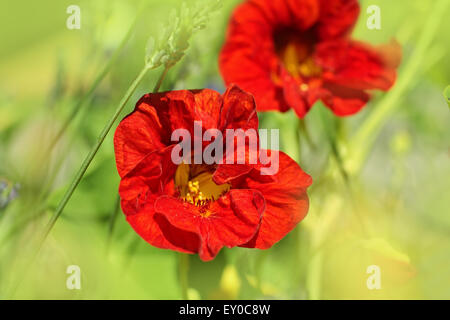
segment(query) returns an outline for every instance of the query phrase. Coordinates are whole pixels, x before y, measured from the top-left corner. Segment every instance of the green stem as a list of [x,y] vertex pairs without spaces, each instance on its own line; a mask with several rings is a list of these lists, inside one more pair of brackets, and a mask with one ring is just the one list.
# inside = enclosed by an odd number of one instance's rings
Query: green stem
[[109,252],[109,249],[110,245],[113,235],[115,227],[115,223],[117,219],[117,217],[120,211],[120,198],[119,194],[117,194],[115,203],[114,210],[110,218],[108,231],[107,246],[107,252]]
[[[328,173],[332,174],[331,173],[335,170],[337,170],[342,179],[342,182],[345,188],[344,192],[345,191],[349,199],[352,208],[352,212],[355,216],[361,228],[363,234],[366,235],[368,234],[368,229],[365,224],[365,220],[361,214],[354,195],[354,190],[353,186],[352,181],[349,174],[347,170],[341,153],[339,147],[337,139],[337,129],[334,130],[334,132],[331,131],[329,123],[327,123],[326,115],[322,109],[321,111],[320,117],[322,123],[326,138],[330,146],[331,152],[330,154],[334,162],[331,162],[328,168]],[[333,123],[333,127],[339,125],[334,116],[332,119]]]
[[159,91],[163,81],[167,74],[170,68],[171,67],[166,65],[155,86],[153,90],[154,93],[157,93]]
[[[107,248],[109,248],[110,242],[111,241],[114,229],[117,216],[120,210],[120,197],[118,194],[116,201],[115,207],[112,215],[111,216],[108,233]],[[160,76],[154,88],[153,93],[154,93],[158,92],[164,79],[166,76],[170,68],[169,66],[165,66],[164,70]]]
[[307,281],[306,285],[309,296],[307,297],[311,300],[319,300],[321,297],[322,277],[323,257],[323,253],[319,251],[319,253],[313,256],[309,263],[308,268],[308,274]]
[[419,39],[417,46],[412,55],[403,69],[404,71],[399,78],[395,88],[389,92],[381,103],[377,107],[355,135],[351,144],[352,148],[348,156],[350,164],[347,166],[353,174],[359,173],[365,160],[383,125],[390,116],[400,104],[400,100],[411,87],[418,81],[418,74],[424,61],[424,57],[427,53],[442,19],[446,11],[448,0],[441,0],[433,5],[434,11],[427,17],[427,22]]
[[132,95],[148,70],[150,69],[146,66],[141,71],[129,88],[120,102],[118,107],[113,115],[105,126],[98,138],[97,142],[84,160],[81,166],[69,188],[64,195],[52,217],[46,227],[41,241],[39,247],[45,240],[73,194],[91,163],[110,130]]
[[350,189],[350,182],[347,171],[344,166],[342,157],[337,141],[336,136],[337,134],[335,129],[333,133],[330,128],[331,124],[327,121],[333,121],[333,127],[335,127],[335,123],[336,119],[333,117],[327,120],[326,110],[322,109],[320,113],[320,117],[323,128],[325,135],[330,147],[331,155],[335,161],[335,163],[339,172],[342,177],[344,184]]
[[127,247],[126,251],[128,254],[127,258],[123,263],[122,270],[122,274],[126,273],[130,267],[135,254],[139,246],[142,242],[142,238],[138,237],[140,236],[135,235],[134,239],[132,241]]
[[303,134],[304,137],[306,142],[307,142],[311,149],[315,150],[316,148],[316,147],[310,134],[309,128],[307,126],[305,119],[303,118],[304,119],[299,119],[298,125],[299,127],[300,134]]
[[69,126],[71,122],[78,114],[81,110],[86,101],[90,98],[101,82],[108,73],[110,69],[113,65],[119,56],[129,39],[139,18],[143,11],[141,11],[137,16],[119,45],[116,49],[108,62],[97,76],[87,92],[74,106],[69,116],[64,123],[52,141],[49,146],[49,150],[51,151],[61,138]]
[[178,274],[181,290],[181,295],[183,300],[187,300],[188,298],[188,280],[189,262],[189,258],[188,254],[183,253],[179,253],[178,270]]
[[302,152],[301,133],[300,122],[297,122],[297,126],[296,124],[293,134],[294,133],[295,142],[298,154],[296,159],[295,159],[299,164],[301,161],[302,156]]
[[[133,22],[130,26],[127,32],[105,66],[97,76],[87,92],[83,95],[73,107],[71,112],[69,116],[65,121],[52,140],[48,146],[48,152],[43,153],[46,154],[51,153],[54,148],[62,137],[74,118],[79,114],[85,104],[88,100],[93,94],[99,85],[108,73],[111,68],[114,64],[124,48],[130,38],[135,27],[140,17],[143,13],[144,6],[145,5],[141,4],[137,14]],[[49,179],[45,186],[43,188],[41,194],[41,201],[44,201],[47,192],[50,187],[52,179]],[[54,176],[59,170],[54,170]]]

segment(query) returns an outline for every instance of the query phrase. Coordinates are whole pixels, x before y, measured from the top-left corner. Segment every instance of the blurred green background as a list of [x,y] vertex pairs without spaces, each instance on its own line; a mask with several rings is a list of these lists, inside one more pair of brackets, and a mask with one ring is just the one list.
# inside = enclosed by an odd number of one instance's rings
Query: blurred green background
[[[260,298],[291,299],[450,299],[450,143],[449,109],[442,93],[450,82],[449,27],[445,19],[437,19],[436,1],[361,1],[361,14],[353,36],[373,44],[385,43],[394,37],[403,47],[403,59],[398,82],[390,93],[375,93],[374,99],[356,116],[337,119],[319,103],[300,124],[294,113],[279,114],[274,112],[260,114],[260,128],[280,128],[281,148],[298,161],[304,170],[313,176],[314,184],[310,190],[311,208],[306,219],[284,239],[269,250],[263,251],[239,248],[225,249],[210,263],[201,262],[197,256],[190,256],[188,276],[189,299],[256,299]],[[39,254],[33,259],[36,242],[86,155],[127,89],[142,67],[148,36],[157,36],[171,11],[181,3],[176,0],[121,1],[117,0],[33,1],[1,1],[0,8],[0,216],[0,299],[181,299],[177,253],[152,247],[138,237],[117,209],[118,176],[115,165],[111,132]],[[195,35],[184,59],[168,73],[162,90],[212,88],[222,92],[224,87],[216,64],[231,10],[239,1],[225,0],[222,9],[212,17],[206,28]],[[153,88],[160,70],[150,71],[134,94],[121,117],[132,111],[135,101]],[[66,29],[66,8],[73,3],[81,7],[81,29]],[[381,8],[382,30],[368,30],[366,8],[373,3]],[[80,105],[80,99],[87,94],[125,37],[127,41],[95,91]],[[67,290],[68,265],[78,265],[81,270],[81,290]],[[373,265],[380,266],[381,290],[369,290],[367,267]],[[53,149],[51,144],[68,119],[70,123]],[[143,2],[145,6],[130,35],[126,36]]]

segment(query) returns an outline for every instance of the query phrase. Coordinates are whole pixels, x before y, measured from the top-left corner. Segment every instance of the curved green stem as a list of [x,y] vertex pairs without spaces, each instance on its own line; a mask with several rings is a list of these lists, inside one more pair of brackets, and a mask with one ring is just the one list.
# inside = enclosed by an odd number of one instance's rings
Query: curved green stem
[[303,134],[303,136],[305,139],[305,140],[310,147],[310,148],[314,150],[317,149],[317,148],[312,138],[308,127],[304,118],[299,118],[298,124],[299,134]]
[[115,227],[115,222],[116,224],[117,217],[121,209],[120,206],[120,198],[119,194],[117,194],[113,212],[110,217],[108,229],[107,244],[107,248],[106,250],[108,254],[109,250],[109,249],[111,241],[112,240]]
[[350,145],[351,149],[348,155],[348,164],[347,168],[354,174],[359,173],[365,160],[383,125],[399,104],[399,102],[406,92],[414,85],[417,80],[422,64],[436,33],[443,16],[447,12],[446,8],[449,4],[448,0],[441,0],[433,5],[434,9],[428,17],[427,22],[420,37],[416,48],[412,55],[403,69],[404,71],[400,76],[394,89],[388,93],[384,99],[377,107],[355,135]]
[[98,151],[110,130],[132,95],[148,70],[149,70],[146,65],[141,71],[126,92],[115,112],[105,126],[98,138],[96,143],[84,160],[80,168],[72,182],[69,188],[64,195],[51,219],[47,225],[40,243],[39,246],[43,243],[63,211],[69,200],[73,194]]
[[323,259],[324,257],[322,252],[320,252],[313,256],[313,258],[309,261],[308,268],[308,274],[306,286],[308,293],[308,298],[311,300],[318,300],[321,298],[322,276]]
[[[110,243],[114,229],[116,220],[116,218],[120,210],[120,197],[121,196],[117,195],[116,203],[112,214],[110,220],[108,232],[107,248],[109,248]],[[170,67],[166,66],[165,66],[164,70],[161,74],[154,88],[153,93],[154,93],[158,92],[164,79],[166,76]]]
[[183,300],[187,300],[188,298],[188,278],[189,262],[189,258],[188,254],[183,253],[179,253],[178,270],[178,274],[181,290],[181,295]]
[[166,65],[155,86],[153,90],[154,94],[155,93],[159,91],[163,81],[167,74],[170,68],[171,67]]
[[111,57],[108,62],[97,76],[87,92],[83,95],[81,99],[74,105],[72,110],[69,116],[65,121],[57,133],[52,141],[49,146],[49,150],[51,151],[61,138],[69,126],[72,121],[78,114],[82,109],[83,106],[89,98],[90,98],[116,61],[129,39],[139,18],[142,13],[142,9],[130,27],[119,45],[116,49]]

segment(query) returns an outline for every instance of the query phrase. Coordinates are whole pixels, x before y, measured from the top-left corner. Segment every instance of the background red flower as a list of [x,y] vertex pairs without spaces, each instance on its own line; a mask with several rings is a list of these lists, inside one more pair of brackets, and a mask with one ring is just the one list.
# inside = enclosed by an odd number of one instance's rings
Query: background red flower
[[400,48],[394,41],[389,46],[375,47],[350,39],[349,35],[357,19],[360,9],[357,0],[248,0],[238,7],[232,15],[225,43],[220,55],[219,62],[221,72],[226,84],[235,83],[255,96],[259,111],[274,110],[286,111],[292,107],[299,117],[304,117],[315,102],[319,99],[338,116],[350,115],[359,111],[370,98],[369,90],[375,89],[388,90],[396,80],[395,70],[400,60]]

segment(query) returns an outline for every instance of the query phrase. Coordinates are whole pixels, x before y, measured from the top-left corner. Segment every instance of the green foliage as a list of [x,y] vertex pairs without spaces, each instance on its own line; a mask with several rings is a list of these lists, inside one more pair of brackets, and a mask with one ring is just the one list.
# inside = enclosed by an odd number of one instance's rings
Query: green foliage
[[445,100],[446,98],[447,103],[449,106],[450,108],[450,86],[447,86],[443,93],[444,95]]
[[[181,299],[177,253],[152,247],[135,234],[121,211],[115,216],[119,176],[115,168],[112,135],[108,136],[35,262],[29,267],[30,247],[38,238],[89,149],[95,143],[99,132],[140,68],[145,44],[148,40],[145,62],[149,69],[178,63],[165,79],[164,88],[189,89],[207,87],[224,90],[217,68],[217,59],[231,11],[241,1],[223,1],[224,10],[216,13],[219,1],[206,0],[185,4],[177,0],[144,0],[147,9],[136,25],[133,34],[106,75],[85,103],[85,108],[66,130],[51,154],[45,152],[47,144],[71,113],[73,107],[85,96],[126,33],[139,7],[139,1],[114,0],[97,2],[79,0],[83,16],[81,31],[65,29],[65,8],[72,2],[43,0],[24,9],[20,2],[1,2],[0,12],[8,13],[1,21],[0,35],[4,44],[0,50],[0,299],[100,299],[104,298]],[[257,299],[262,298],[312,299],[372,298],[449,299],[450,198],[444,194],[450,189],[450,163],[448,159],[449,115],[441,92],[449,83],[449,44],[443,36],[449,32],[445,19],[437,26],[420,59],[414,63],[415,75],[408,78],[405,67],[420,46],[419,37],[429,19],[435,3],[415,0],[406,5],[387,0],[361,2],[361,17],[355,29],[356,38],[373,43],[385,42],[394,36],[403,45],[404,65],[399,70],[400,90],[375,135],[372,129],[369,139],[354,145],[352,139],[392,93],[374,93],[372,101],[358,115],[337,120],[325,106],[317,103],[301,124],[293,113],[264,112],[260,114],[260,128],[280,128],[281,149],[299,161],[302,168],[313,177],[308,216],[288,236],[266,251],[239,248],[225,249],[212,262],[204,263],[195,255],[189,256],[188,293],[189,298]],[[335,150],[344,157],[351,148],[368,149],[359,171],[346,185],[336,159]],[[121,116],[131,111],[142,94],[149,92],[157,80],[158,72],[150,72],[136,89]],[[370,3],[380,5],[382,12],[382,30],[371,31],[365,27],[365,10]],[[65,289],[66,269],[71,263],[81,266],[83,286],[81,291]],[[367,265],[380,264],[383,290],[370,292],[365,286]],[[450,91],[448,86],[444,91],[444,98],[449,104]],[[11,196],[12,188],[19,185],[18,193]]]
[[173,9],[168,20],[165,25],[161,34],[157,39],[150,37],[147,43],[145,61],[147,66],[152,69],[164,65],[169,68],[177,63],[184,55],[189,46],[189,41],[194,33],[204,28],[209,19],[211,14],[215,13],[221,6],[221,0],[201,0],[195,2],[194,7],[189,7],[184,1],[178,12]]

